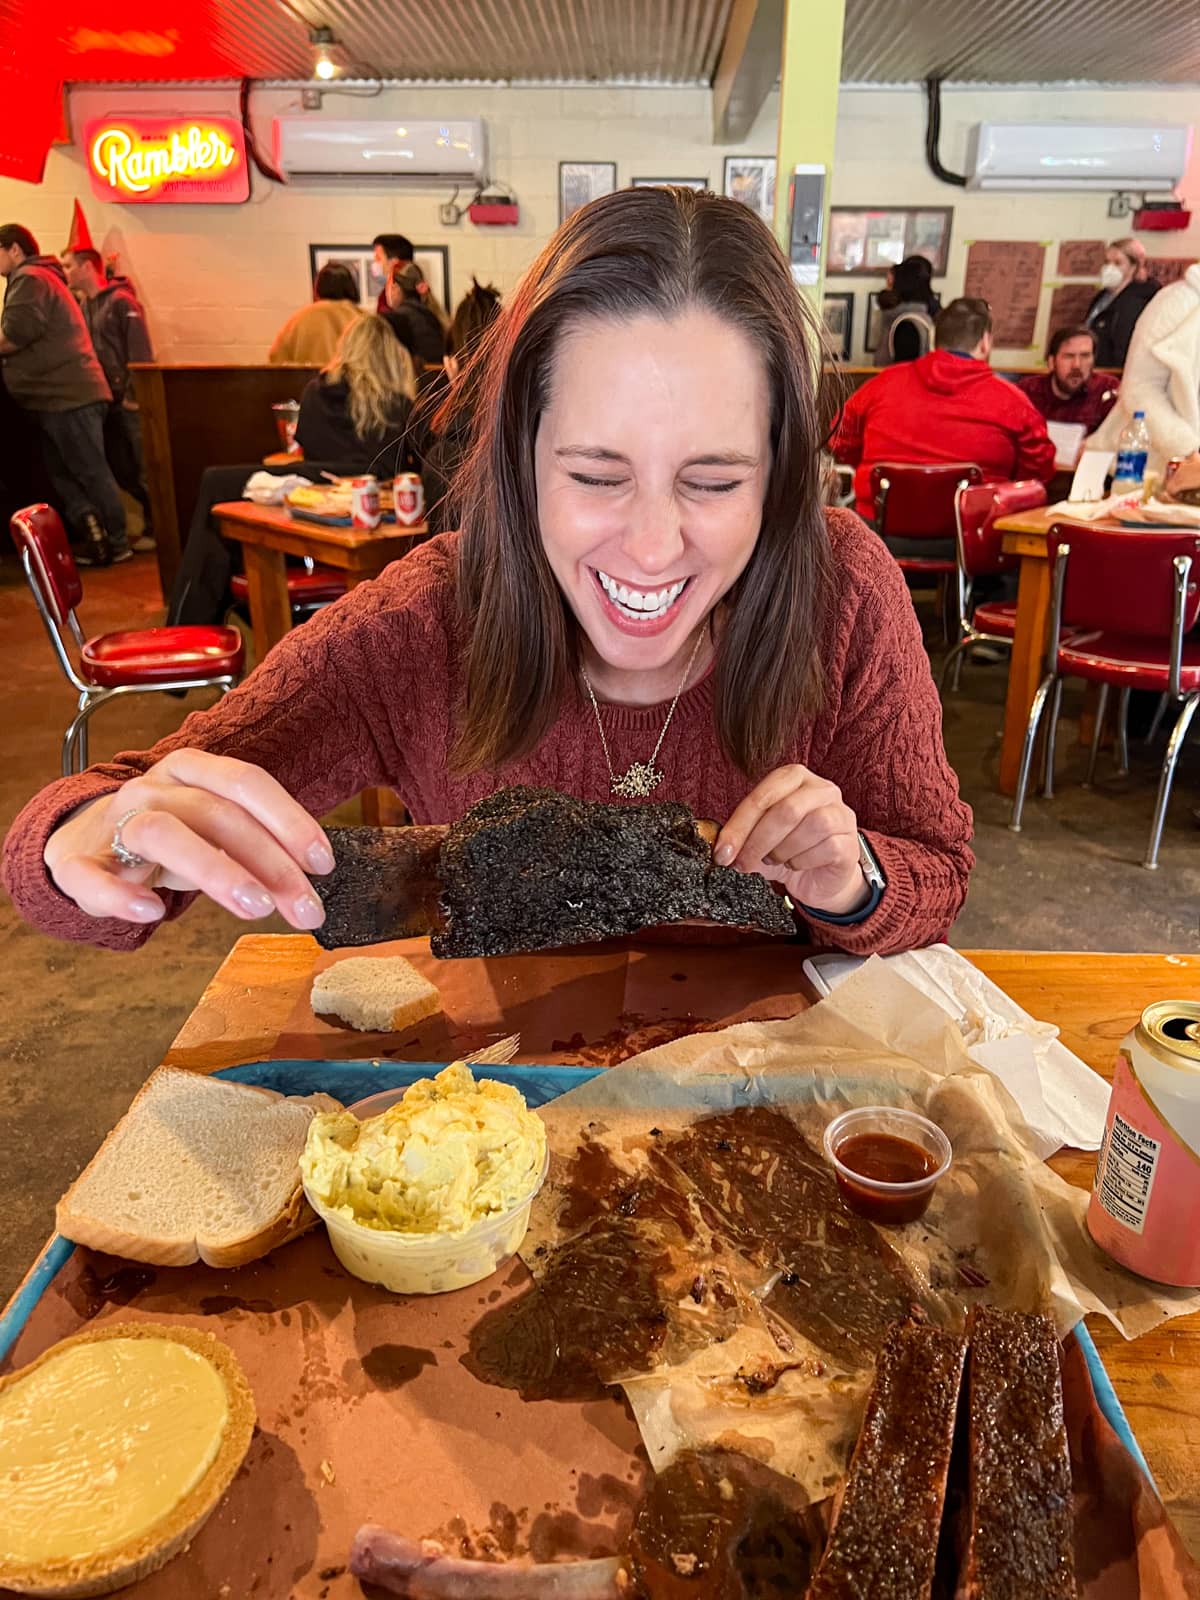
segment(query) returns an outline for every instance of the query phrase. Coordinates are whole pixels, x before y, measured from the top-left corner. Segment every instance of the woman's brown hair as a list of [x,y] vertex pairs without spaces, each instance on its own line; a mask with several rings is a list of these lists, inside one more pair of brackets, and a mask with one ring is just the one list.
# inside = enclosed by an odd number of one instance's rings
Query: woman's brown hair
[[539,528],[533,449],[558,345],[565,331],[589,319],[674,318],[693,306],[704,307],[743,330],[763,356],[770,390],[772,460],[758,544],[730,594],[715,667],[715,718],[722,749],[746,774],[756,777],[778,764],[801,718],[820,706],[823,682],[818,652],[829,585],[830,549],[820,502],[819,452],[822,440],[814,386],[822,341],[769,228],[743,204],[709,194],[673,188],[639,188],[603,197],[574,214],[551,239],[487,334],[471,372],[477,435],[465,470],[458,589],[466,640],[464,687],[455,762],[461,772],[501,766],[533,750],[555,720],[563,695],[575,691],[579,659],[578,628],[544,554]]

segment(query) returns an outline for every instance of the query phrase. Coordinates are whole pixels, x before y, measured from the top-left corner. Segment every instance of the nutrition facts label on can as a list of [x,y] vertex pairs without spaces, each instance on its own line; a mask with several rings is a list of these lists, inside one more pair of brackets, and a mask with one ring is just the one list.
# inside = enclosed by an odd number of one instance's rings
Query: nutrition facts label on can
[[1143,1231],[1151,1192],[1155,1177],[1161,1142],[1138,1131],[1115,1112],[1099,1168],[1098,1200],[1103,1207],[1116,1221],[1140,1235]]

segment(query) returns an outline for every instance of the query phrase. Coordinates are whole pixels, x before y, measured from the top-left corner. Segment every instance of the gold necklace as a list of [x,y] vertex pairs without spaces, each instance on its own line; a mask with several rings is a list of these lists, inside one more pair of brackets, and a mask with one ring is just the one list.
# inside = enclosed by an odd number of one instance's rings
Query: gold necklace
[[654,766],[677,706],[691,673],[704,634],[702,629],[698,635],[688,662],[656,744],[647,763],[634,762],[619,779],[614,772],[609,749],[597,701],[585,669],[581,666],[580,671],[592,705],[609,774],[612,793],[623,798],[644,798],[649,796],[663,780],[663,774]]

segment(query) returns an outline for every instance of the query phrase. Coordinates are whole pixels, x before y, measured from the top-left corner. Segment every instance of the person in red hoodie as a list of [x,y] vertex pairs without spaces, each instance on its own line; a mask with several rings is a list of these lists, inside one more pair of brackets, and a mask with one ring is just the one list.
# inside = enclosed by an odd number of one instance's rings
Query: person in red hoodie
[[993,373],[988,364],[992,343],[990,311],[985,300],[962,297],[951,302],[935,320],[935,349],[919,359],[888,368],[862,386],[847,402],[833,445],[837,461],[855,466],[855,509],[868,522],[874,517],[870,470],[879,462],[922,464],[971,461],[981,468],[985,483],[1032,476],[1046,482],[1054,473],[1055,451],[1042,416],[1018,387]]

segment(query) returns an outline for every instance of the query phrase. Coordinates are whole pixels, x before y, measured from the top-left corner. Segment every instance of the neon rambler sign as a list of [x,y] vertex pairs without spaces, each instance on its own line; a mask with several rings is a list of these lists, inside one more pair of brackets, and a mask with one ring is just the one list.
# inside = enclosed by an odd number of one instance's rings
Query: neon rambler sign
[[234,119],[205,117],[192,119],[124,118],[103,119],[90,125],[86,134],[86,153],[93,189],[104,198],[126,203],[235,203],[248,198],[249,186],[243,129]]

